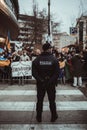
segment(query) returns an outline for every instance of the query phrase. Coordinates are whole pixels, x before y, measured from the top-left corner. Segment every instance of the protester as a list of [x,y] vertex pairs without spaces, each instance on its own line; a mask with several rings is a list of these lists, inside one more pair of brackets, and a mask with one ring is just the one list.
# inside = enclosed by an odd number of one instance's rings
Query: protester
[[60,54],[59,61],[59,67],[60,69],[59,78],[61,82],[62,85],[62,83],[65,84],[65,63],[66,63],[65,59],[62,54]]
[[27,51],[25,50],[23,50],[23,54],[20,56],[20,60],[23,61],[29,61],[30,59],[28,55],[27,56]]
[[32,74],[35,79],[36,79],[37,83],[37,97],[36,112],[37,112],[36,119],[39,122],[43,121],[42,120],[43,103],[44,98],[46,91],[48,95],[50,109],[51,113],[51,122],[55,122],[55,121],[58,117],[57,113],[55,100],[56,96],[56,90],[55,85],[56,87],[59,71],[59,67],[58,60],[52,55],[52,51],[51,47],[52,48],[50,44],[49,43],[45,43],[42,48],[43,50],[43,51],[32,63]]
[[65,75],[67,82],[70,82],[68,83],[72,82],[72,66],[71,59],[72,57],[70,52],[69,52],[66,57],[65,70]]
[[41,53],[40,49],[36,49],[36,56],[40,55]]
[[20,56],[19,52],[15,51],[12,55],[12,60],[10,61],[15,62],[20,61]]
[[79,49],[76,49],[76,54],[73,56],[71,60],[73,69],[73,86],[75,87],[80,86],[78,87],[82,87],[82,74],[83,64],[81,58]]

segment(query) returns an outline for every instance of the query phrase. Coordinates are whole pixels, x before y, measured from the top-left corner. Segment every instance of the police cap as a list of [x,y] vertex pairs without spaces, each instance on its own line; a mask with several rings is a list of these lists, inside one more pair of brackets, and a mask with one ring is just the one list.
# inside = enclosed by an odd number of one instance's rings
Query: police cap
[[43,50],[45,51],[53,47],[49,44],[51,43],[45,43],[42,47]]

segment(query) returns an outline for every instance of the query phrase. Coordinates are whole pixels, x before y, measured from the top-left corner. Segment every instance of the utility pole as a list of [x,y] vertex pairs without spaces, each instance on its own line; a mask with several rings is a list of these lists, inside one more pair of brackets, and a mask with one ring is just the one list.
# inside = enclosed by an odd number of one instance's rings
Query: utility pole
[[34,21],[33,20],[34,24],[34,28],[33,37],[33,41],[36,45],[37,41],[37,9],[36,0],[33,0],[33,9]]
[[48,35],[50,38],[50,0],[48,0]]
[[48,32],[46,40],[46,42],[51,43],[51,39],[50,34],[51,34],[50,25],[50,0],[48,0]]

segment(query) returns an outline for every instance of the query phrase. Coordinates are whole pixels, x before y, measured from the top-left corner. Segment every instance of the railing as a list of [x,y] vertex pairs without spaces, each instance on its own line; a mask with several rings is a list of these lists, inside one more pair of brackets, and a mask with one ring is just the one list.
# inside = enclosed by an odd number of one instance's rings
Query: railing
[[33,83],[35,83],[35,81],[33,77],[32,76],[28,76],[16,77],[12,77],[11,72],[10,73],[8,69],[8,72],[2,72],[4,71],[1,72],[0,70],[0,84],[7,84],[12,85],[19,84],[17,85],[31,84],[33,80]]

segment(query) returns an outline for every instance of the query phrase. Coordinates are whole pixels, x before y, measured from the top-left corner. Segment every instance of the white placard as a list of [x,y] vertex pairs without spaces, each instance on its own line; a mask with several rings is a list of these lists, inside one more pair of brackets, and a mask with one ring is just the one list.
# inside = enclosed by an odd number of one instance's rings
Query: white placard
[[21,61],[17,62],[13,62],[11,63],[12,73],[12,77],[19,77],[28,76],[32,76],[32,70],[31,72],[32,66],[32,61]]

